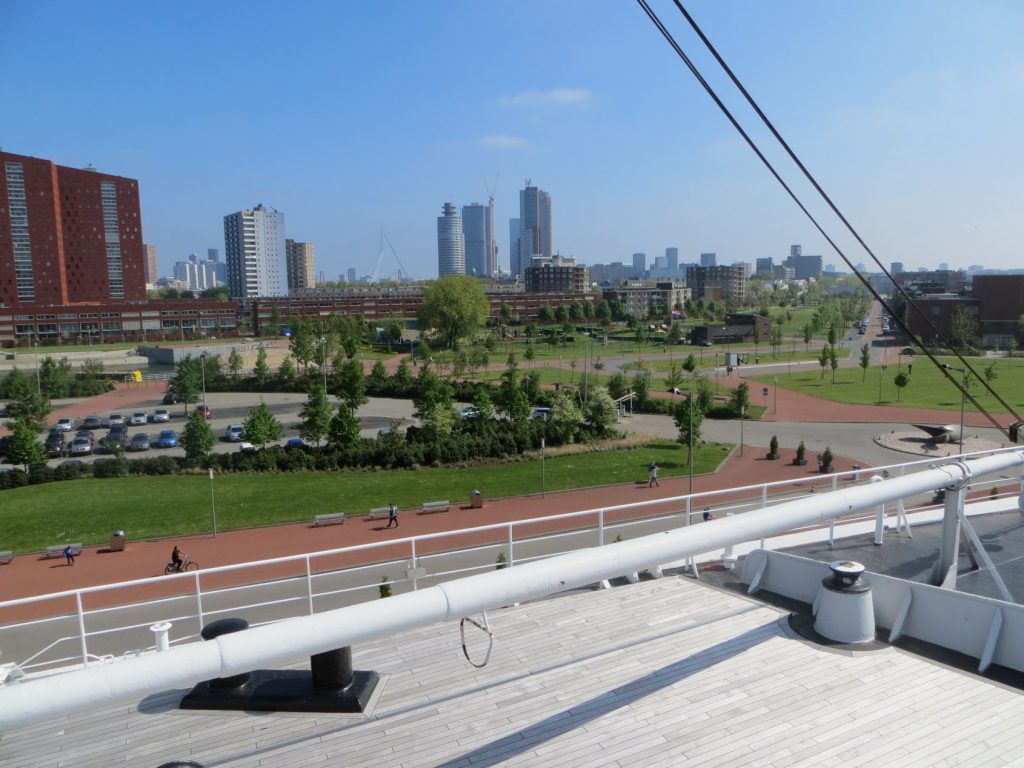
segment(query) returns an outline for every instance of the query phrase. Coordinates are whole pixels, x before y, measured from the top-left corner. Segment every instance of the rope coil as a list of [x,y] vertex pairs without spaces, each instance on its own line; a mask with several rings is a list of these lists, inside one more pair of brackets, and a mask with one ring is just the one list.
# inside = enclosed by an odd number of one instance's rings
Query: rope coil
[[[459,625],[461,645],[463,653],[467,661],[475,668],[482,668],[486,666],[489,661],[490,656],[493,649],[494,640],[494,636],[490,629],[487,614],[482,612],[483,624],[482,624],[471,618],[467,617],[462,618]],[[488,646],[486,654],[482,662],[478,664],[471,659],[467,648],[465,632],[465,626],[467,622],[484,632],[488,637]]]

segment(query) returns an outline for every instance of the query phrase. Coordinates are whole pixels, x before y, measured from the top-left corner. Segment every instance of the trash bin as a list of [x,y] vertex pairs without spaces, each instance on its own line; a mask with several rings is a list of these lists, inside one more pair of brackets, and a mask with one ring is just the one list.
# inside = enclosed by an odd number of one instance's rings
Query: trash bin
[[474,489],[471,493],[470,504],[471,508],[483,508],[483,497],[479,490]]
[[124,551],[126,542],[124,531],[119,530],[112,533],[109,544],[109,552],[117,552]]

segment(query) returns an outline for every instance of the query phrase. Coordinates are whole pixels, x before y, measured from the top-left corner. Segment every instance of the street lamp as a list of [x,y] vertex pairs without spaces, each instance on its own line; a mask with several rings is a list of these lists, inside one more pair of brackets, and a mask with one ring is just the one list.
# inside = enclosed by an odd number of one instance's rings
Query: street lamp
[[964,428],[964,416],[965,398],[967,387],[967,374],[966,369],[951,366],[943,363],[942,368],[946,371],[956,371],[962,374],[961,402],[960,415],[960,425],[959,446],[958,455],[963,454]]
[[688,453],[689,475],[689,495],[692,496],[693,492],[693,444],[694,440],[693,429],[693,414],[692,391],[687,393],[687,397],[689,421],[689,440]]
[[879,387],[878,404],[881,405],[882,403],[882,381],[884,372],[887,370],[887,366],[881,365],[879,368]]
[[203,405],[203,415],[205,419],[208,412],[207,404],[205,380],[205,367],[206,353],[205,351],[200,354],[200,356],[202,379]]
[[744,443],[744,431],[745,411],[745,407],[741,407],[740,411],[741,419],[740,449],[740,456],[743,457]]
[[325,337],[320,337],[320,342],[322,354],[321,365],[323,376],[325,395],[326,395],[328,387],[327,382],[326,357],[326,349],[327,341]]
[[546,496],[545,495],[545,438],[541,438],[541,457],[542,475],[541,479],[542,483],[542,497]]

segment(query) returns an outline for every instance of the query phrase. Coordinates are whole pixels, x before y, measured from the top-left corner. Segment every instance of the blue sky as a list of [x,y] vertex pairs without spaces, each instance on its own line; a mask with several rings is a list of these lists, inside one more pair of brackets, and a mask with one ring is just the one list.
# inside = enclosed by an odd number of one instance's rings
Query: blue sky
[[[500,263],[508,266],[508,219],[518,215],[518,193],[527,178],[553,195],[554,248],[587,264],[629,259],[636,250],[653,257],[676,245],[684,262],[715,250],[721,263],[785,256],[792,242],[841,264],[727,124],[634,2],[627,0],[459,0],[455,2],[180,2],[0,0],[1,144],[5,150],[140,179],[145,239],[158,246],[162,274],[190,253],[223,246],[222,215],[262,202],[285,212],[288,237],[315,243],[318,267],[332,280],[351,265],[361,276],[374,269],[382,226],[407,271],[418,277],[436,276],[436,219],[444,202],[487,202],[484,176],[497,182],[496,221]],[[860,0],[754,2],[693,0],[687,7],[781,131],[887,264],[1020,267],[1024,193],[1024,4],[1014,0],[973,3]],[[663,20],[760,141],[765,139],[668,0],[651,0]],[[398,268],[388,249],[379,274],[393,277]],[[838,224],[825,217],[826,230],[839,234]],[[850,246],[854,262],[869,260]]]

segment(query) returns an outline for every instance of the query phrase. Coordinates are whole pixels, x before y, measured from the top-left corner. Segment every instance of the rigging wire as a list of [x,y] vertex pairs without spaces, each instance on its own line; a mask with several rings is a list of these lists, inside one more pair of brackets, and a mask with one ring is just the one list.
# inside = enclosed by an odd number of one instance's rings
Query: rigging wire
[[[906,301],[908,306],[913,308],[934,333],[953,353],[969,372],[985,385],[988,390],[1007,411],[1020,421],[1020,416],[973,367],[937,328],[901,285],[897,284],[892,275],[792,149],[722,57],[680,0],[673,0],[676,7],[754,111],[825,202]],[[917,344],[954,385],[963,392],[961,385],[936,359],[926,348],[921,338],[912,333],[897,312],[892,311],[891,306],[872,289],[868,281],[847,261],[854,274],[865,284],[893,317],[910,339]],[[985,413],[993,422],[992,417],[980,406],[974,398],[968,395],[972,403]]]
[[[693,75],[719,109],[773,177],[831,247],[854,272],[874,298],[889,310],[888,305],[864,277],[854,269],[850,260],[839,246],[829,235],[792,189],[782,178],[779,173],[744,129],[679,45],[646,0],[637,0],[638,4]],[[975,397],[942,367],[935,357],[916,337],[909,333],[901,319],[890,311],[906,332],[920,344],[923,351],[944,373],[949,381],[987,417],[992,424],[1004,434],[1008,434],[1008,429],[1002,425],[986,410],[982,407]],[[1008,410],[1016,417],[1015,412],[1007,406]],[[976,372],[964,361],[967,366],[977,376]],[[963,360],[958,354],[958,359]]]

